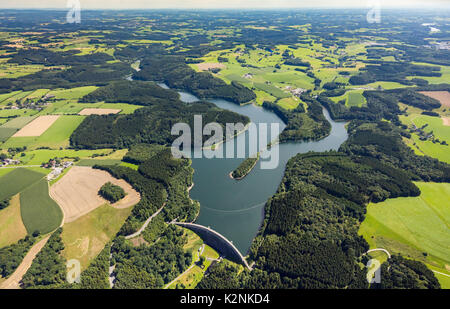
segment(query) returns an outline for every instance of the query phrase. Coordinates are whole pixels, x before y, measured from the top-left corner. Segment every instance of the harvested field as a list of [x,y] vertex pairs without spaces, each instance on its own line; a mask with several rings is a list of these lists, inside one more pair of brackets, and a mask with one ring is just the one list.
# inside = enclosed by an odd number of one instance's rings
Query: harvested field
[[41,116],[34,120],[30,123],[28,124],[15,134],[14,133],[13,137],[37,137],[43,134],[46,130],[50,128],[53,124],[60,116],[56,115],[48,115],[46,116]]
[[196,66],[200,69],[198,70],[206,71],[210,69],[223,69],[227,67],[223,64],[219,63],[200,63]]
[[450,117],[445,117],[444,116],[443,121],[444,126],[450,126]]
[[441,104],[446,107],[450,107],[450,92],[446,91],[425,91],[423,92],[419,92],[422,94],[428,96],[437,100],[440,101]]
[[81,115],[87,115],[85,116],[92,115],[100,115],[117,114],[121,112],[121,109],[111,109],[93,108],[85,108],[78,114]]
[[105,183],[110,182],[123,188],[128,195],[124,198],[111,206],[121,209],[133,206],[140,201],[140,194],[133,189],[127,182],[115,178],[105,171],[98,170],[88,167],[75,166],[59,181],[50,188],[50,195],[60,206],[64,213],[64,223],[72,222],[84,215],[103,205],[109,203],[97,194],[98,192]]
[[20,200],[18,194],[12,198],[12,199],[8,207],[0,211],[0,248],[16,243],[27,235],[27,232],[21,218],[20,207]]

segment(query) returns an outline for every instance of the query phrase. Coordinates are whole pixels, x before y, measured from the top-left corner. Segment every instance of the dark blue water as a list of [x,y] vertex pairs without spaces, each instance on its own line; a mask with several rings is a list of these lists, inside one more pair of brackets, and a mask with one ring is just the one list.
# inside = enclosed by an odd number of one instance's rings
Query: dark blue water
[[[334,122],[330,117],[328,111],[323,110],[325,116],[332,126],[331,134],[325,139],[315,142],[284,143],[272,147],[271,152],[279,151],[279,164],[273,169],[262,169],[260,161],[248,176],[239,182],[229,177],[229,173],[235,169],[244,159],[223,159],[192,158],[192,166],[195,170],[194,177],[194,186],[190,194],[192,198],[199,201],[201,205],[200,214],[195,222],[212,228],[233,242],[238,249],[245,255],[250,247],[253,239],[257,234],[263,220],[265,203],[276,191],[282,179],[288,160],[299,153],[304,153],[312,151],[319,152],[330,150],[337,150],[343,142],[347,140],[348,136],[344,123]],[[255,105],[240,106],[224,100],[212,99],[208,100],[221,108],[233,111],[240,114],[248,116],[255,125],[278,123],[282,131],[286,125],[275,114]],[[247,144],[249,140],[249,134],[246,132],[220,146],[225,151],[232,143],[236,144],[243,139]],[[189,103],[198,99],[190,94],[181,93],[181,99]],[[268,142],[277,138],[269,136]]]

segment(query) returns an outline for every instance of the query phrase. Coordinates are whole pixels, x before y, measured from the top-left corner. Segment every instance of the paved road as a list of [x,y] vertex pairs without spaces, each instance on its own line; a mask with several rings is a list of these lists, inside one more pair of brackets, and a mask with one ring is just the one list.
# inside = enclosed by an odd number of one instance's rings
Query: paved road
[[155,217],[161,212],[166,205],[166,203],[164,203],[162,207],[156,212],[146,220],[146,221],[140,229],[136,232],[132,234],[125,237],[125,239],[131,239],[138,236],[145,230],[152,220]]
[[203,254],[205,247],[204,243],[200,249],[200,251],[196,251],[198,252],[198,256],[197,258],[191,266],[185,271],[169,283],[164,287],[164,289],[168,289],[171,285],[192,269],[200,259],[200,256]]
[[390,257],[391,259],[391,255],[386,249],[380,248],[375,248],[377,249],[372,249],[366,252],[369,253],[379,251],[381,251],[387,254],[389,259]]
[[21,165],[17,166],[13,165],[15,166],[10,166],[0,167],[0,169],[10,169],[21,168],[36,167],[41,167],[41,165]]
[[438,271],[432,270],[433,272],[447,277],[450,277],[450,275],[443,273]]
[[31,266],[32,263],[37,254],[40,252],[47,242],[51,235],[49,235],[43,239],[33,246],[27,254],[19,266],[13,274],[5,281],[0,285],[0,289],[20,289],[20,283],[23,277]]

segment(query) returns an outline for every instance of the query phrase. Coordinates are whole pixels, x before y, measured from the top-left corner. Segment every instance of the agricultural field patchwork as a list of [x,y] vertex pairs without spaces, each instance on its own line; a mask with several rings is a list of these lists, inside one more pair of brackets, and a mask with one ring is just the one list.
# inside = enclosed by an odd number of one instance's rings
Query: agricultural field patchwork
[[33,171],[29,169],[21,168],[17,168],[10,172],[0,178],[0,200],[5,200],[3,199],[9,198],[15,195],[36,183],[40,181],[46,175],[41,173]]

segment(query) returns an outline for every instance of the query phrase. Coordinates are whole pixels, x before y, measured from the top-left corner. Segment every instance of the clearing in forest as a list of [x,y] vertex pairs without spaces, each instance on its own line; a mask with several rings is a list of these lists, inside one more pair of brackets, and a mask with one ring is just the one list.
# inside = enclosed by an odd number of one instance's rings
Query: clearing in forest
[[64,213],[64,223],[72,222],[84,215],[109,202],[99,196],[98,192],[105,183],[110,182],[123,188],[127,194],[123,199],[112,205],[113,207],[121,209],[130,207],[136,205],[140,200],[140,194],[133,189],[126,181],[117,179],[113,177],[105,171],[95,169],[88,167],[75,166],[60,180],[50,188],[50,195],[60,206]]

